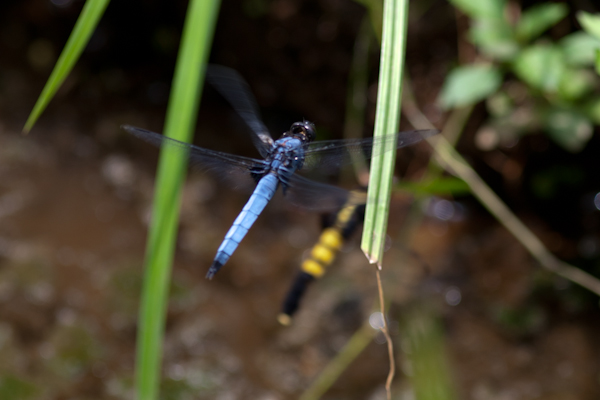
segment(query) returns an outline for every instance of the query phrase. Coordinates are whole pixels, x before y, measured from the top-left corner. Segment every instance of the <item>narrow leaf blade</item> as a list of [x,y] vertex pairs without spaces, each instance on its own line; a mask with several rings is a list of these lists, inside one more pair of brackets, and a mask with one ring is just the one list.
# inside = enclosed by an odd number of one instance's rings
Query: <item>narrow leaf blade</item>
[[[145,274],[139,320],[136,361],[136,393],[139,400],[157,400],[160,380],[160,369],[170,276],[178,225],[181,191],[186,169],[186,161],[179,152],[166,146],[161,148],[161,152],[158,169],[151,225],[147,242],[145,265]],[[195,124],[204,75],[220,1],[192,0],[189,4],[176,66],[172,89],[168,107],[164,134],[181,141],[190,141]]]
[[70,72],[87,44],[110,0],[87,0],[68,40],[50,76],[25,124],[23,131],[29,132],[41,114],[47,106]]
[[[401,93],[402,74],[406,41],[408,5],[408,0],[385,0],[384,5],[384,16],[379,86],[375,126],[375,136],[394,135],[398,129]],[[393,173],[396,153],[391,141],[381,141],[382,145],[393,146],[389,149],[374,150],[374,154],[381,154],[371,160],[371,175],[369,183],[368,201],[365,213],[365,220],[361,248],[371,263],[376,263],[381,267],[386,234]]]

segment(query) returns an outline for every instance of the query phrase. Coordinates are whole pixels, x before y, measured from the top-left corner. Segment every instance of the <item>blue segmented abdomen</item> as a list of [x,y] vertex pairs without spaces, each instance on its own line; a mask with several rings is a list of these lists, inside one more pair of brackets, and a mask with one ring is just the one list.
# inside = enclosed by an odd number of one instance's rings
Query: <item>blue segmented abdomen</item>
[[258,184],[250,198],[232,225],[225,237],[206,276],[210,280],[218,270],[226,263],[257,218],[271,199],[276,191],[279,181],[274,174],[270,173],[263,177]]

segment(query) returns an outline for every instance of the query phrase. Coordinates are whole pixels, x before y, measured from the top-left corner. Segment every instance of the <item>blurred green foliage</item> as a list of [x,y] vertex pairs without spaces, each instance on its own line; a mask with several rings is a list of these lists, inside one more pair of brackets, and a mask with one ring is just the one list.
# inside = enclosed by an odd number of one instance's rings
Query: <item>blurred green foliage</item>
[[69,326],[60,326],[54,331],[51,339],[51,343],[54,354],[52,358],[49,359],[48,364],[52,371],[62,378],[74,379],[81,376],[85,371],[91,368],[94,362],[100,360],[102,354],[105,354],[105,350],[91,331],[90,328],[82,324],[76,324]]
[[193,399],[194,395],[198,394],[194,388],[187,384],[186,380],[163,379],[161,387],[161,394],[160,396],[161,400],[172,400]]
[[527,304],[517,307],[511,307],[503,304],[499,304],[492,309],[492,317],[501,327],[504,332],[514,337],[521,337],[533,334],[542,330],[546,326],[548,318],[547,312],[543,308],[536,304]]
[[470,188],[466,182],[459,178],[450,176],[448,177],[429,177],[417,182],[404,181],[394,186],[394,190],[403,190],[418,195],[425,195],[446,196],[450,195],[457,196],[470,194]]
[[404,310],[399,328],[405,357],[403,370],[412,383],[413,397],[419,400],[452,400],[457,398],[453,383],[452,371],[448,363],[446,347],[444,340],[444,330],[437,312],[433,306],[422,302],[418,302]]
[[4,376],[0,378],[0,398],[4,400],[24,400],[36,398],[39,394],[39,389],[35,385],[14,376]]
[[519,11],[505,0],[451,0],[452,4],[468,16],[471,20],[468,37],[478,50],[479,56],[475,63],[456,67],[447,77],[439,99],[445,109],[464,106],[485,100],[490,116],[485,128],[497,134],[501,139],[529,133],[543,131],[554,141],[568,151],[577,152],[583,148],[592,135],[594,124],[600,124],[600,97],[598,93],[600,80],[596,72],[600,72],[600,16],[582,12],[577,13],[577,18],[583,29],[556,40],[542,34],[561,22],[570,12],[565,3],[543,3]]

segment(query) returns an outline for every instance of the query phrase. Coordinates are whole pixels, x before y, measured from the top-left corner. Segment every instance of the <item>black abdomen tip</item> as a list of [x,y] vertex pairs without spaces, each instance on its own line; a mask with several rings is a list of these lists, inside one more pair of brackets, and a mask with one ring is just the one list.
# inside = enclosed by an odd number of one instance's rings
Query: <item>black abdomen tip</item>
[[214,276],[219,270],[223,265],[223,264],[217,261],[214,261],[208,271],[206,275],[207,280],[208,279],[212,279]]

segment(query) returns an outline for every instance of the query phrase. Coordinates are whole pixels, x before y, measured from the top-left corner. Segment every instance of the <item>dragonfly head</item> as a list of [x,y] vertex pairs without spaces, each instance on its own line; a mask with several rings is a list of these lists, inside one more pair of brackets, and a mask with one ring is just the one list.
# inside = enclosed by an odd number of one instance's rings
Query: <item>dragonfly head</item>
[[293,123],[289,130],[290,131],[285,132],[283,136],[294,137],[300,140],[305,143],[312,142],[316,137],[316,129],[313,123],[306,121],[301,122],[297,122]]

